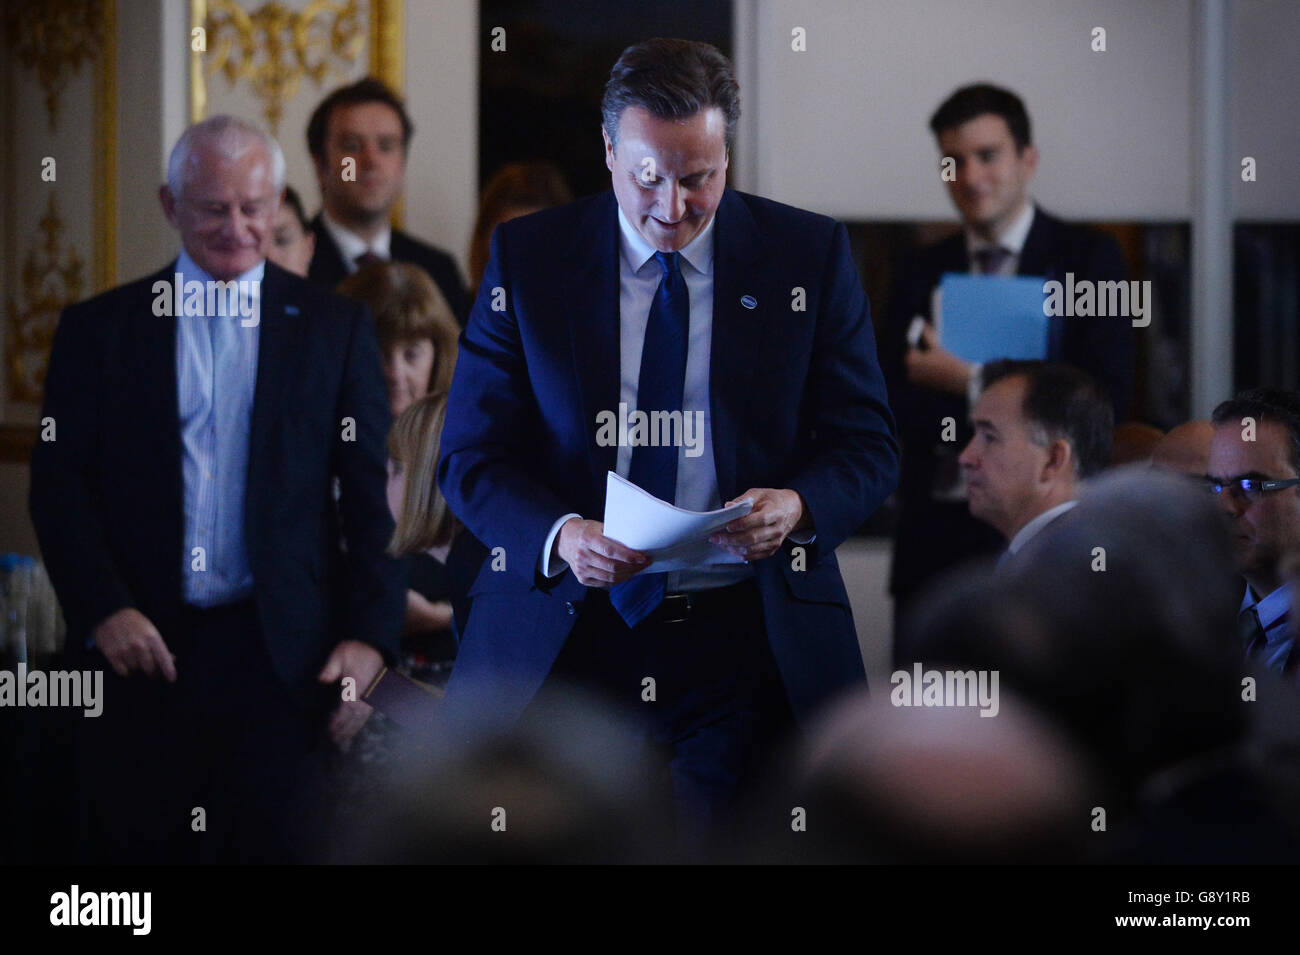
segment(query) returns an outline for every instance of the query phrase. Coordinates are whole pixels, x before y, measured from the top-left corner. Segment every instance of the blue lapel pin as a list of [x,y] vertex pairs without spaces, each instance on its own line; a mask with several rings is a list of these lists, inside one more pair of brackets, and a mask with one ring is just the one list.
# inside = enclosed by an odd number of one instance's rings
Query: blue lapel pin
[[299,307],[291,305],[286,305],[284,310],[287,315],[299,315]]
[[757,302],[756,298],[751,295],[743,295],[740,300],[741,304],[746,308],[751,310],[756,308]]

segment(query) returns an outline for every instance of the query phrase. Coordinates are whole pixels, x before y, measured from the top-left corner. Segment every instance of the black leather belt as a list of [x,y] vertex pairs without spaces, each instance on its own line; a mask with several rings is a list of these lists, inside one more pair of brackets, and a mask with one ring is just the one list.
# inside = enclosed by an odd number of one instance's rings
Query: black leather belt
[[667,594],[660,605],[646,620],[661,624],[681,623],[689,620],[731,612],[738,606],[758,599],[757,587],[753,581],[743,581],[736,584],[719,588]]
[[205,607],[183,602],[181,606],[182,615],[194,618],[210,618],[226,616],[233,613],[244,612],[256,609],[256,601],[254,596],[250,596],[226,603]]

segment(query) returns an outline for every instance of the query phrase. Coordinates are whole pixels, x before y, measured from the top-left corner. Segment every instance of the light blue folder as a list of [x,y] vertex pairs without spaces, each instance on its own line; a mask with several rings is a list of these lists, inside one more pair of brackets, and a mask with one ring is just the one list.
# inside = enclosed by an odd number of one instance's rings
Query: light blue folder
[[943,276],[941,282],[941,319],[940,338],[942,346],[961,358],[974,362],[985,362],[1001,358],[1022,359],[1046,359],[1050,351],[1051,320],[1044,314],[1044,279],[1039,277],[995,277],[950,273]]

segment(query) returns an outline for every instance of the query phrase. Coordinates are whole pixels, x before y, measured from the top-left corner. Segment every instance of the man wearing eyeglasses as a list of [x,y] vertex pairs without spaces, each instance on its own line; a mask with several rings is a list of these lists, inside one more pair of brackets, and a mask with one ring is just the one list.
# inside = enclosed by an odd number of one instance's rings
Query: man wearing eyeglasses
[[1245,654],[1273,671],[1294,673],[1300,660],[1295,650],[1294,630],[1291,624],[1292,592],[1282,568],[1285,556],[1300,544],[1300,394],[1275,388],[1260,388],[1241,393],[1216,407],[1212,419],[1215,428],[1210,450],[1208,481],[1222,508],[1230,516],[1234,550],[1247,586],[1238,616]]

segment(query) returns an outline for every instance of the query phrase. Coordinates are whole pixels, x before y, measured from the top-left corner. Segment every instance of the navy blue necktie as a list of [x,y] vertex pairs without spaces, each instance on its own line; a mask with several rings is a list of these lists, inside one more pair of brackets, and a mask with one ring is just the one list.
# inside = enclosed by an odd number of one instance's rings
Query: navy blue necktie
[[[642,351],[637,394],[637,410],[647,413],[682,411],[690,311],[688,290],[679,266],[677,253],[655,252],[655,258],[664,272],[650,310]],[[633,448],[628,479],[649,493],[670,503],[675,501],[678,448],[671,444],[667,446],[639,446]],[[629,627],[635,627],[658,607],[665,595],[666,573],[643,573],[611,588],[611,601]]]

